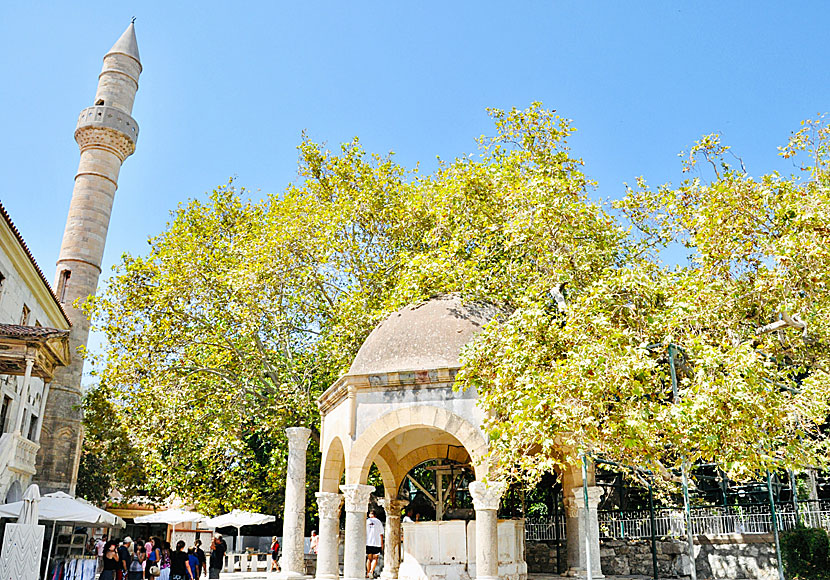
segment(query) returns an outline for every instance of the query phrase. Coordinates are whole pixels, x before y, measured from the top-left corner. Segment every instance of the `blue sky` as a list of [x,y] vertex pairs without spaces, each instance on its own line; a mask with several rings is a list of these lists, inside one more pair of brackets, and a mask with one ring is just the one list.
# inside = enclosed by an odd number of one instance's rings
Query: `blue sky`
[[753,173],[792,170],[792,163],[777,158],[776,151],[802,119],[830,110],[830,46],[828,42],[829,2],[677,2],[665,0],[649,2],[195,2],[4,2],[0,10],[0,125],[3,129],[0,196],[50,280],[59,248],[79,157],[73,134],[78,112],[92,104],[102,57],[134,16],[144,70],[133,114],[141,128],[137,152],[123,165],[104,262],[106,272],[124,251],[145,252],[147,237],[161,231],[176,204],[237,176],[239,184],[266,192],[280,191],[296,177],[296,147],[305,128],[313,139],[334,145],[358,135],[370,151],[396,151],[400,163],[434,169],[436,155],[446,159],[475,150],[474,137],[492,131],[485,107],[524,107],[536,99],[574,121],[579,130],[573,141],[574,152],[585,159],[587,173],[599,182],[598,197],[615,198],[640,174],[653,183],[681,180],[678,154],[702,134],[719,130]]

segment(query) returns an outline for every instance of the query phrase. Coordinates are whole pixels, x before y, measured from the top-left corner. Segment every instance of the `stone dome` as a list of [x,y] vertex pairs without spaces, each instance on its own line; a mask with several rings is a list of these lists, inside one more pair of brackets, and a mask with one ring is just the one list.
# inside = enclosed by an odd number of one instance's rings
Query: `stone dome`
[[349,375],[360,375],[459,367],[460,350],[492,319],[502,312],[494,305],[479,302],[463,303],[459,295],[451,294],[437,297],[422,303],[405,307],[393,313],[371,332],[359,350],[349,370]]

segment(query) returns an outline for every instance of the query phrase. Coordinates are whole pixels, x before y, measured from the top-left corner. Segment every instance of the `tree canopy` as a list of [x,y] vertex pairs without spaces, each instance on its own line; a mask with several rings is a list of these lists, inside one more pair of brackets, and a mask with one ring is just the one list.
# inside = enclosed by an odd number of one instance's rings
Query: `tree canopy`
[[[499,304],[508,315],[490,325],[466,351],[458,388],[476,388],[490,416],[486,426],[504,473],[531,475],[572,464],[581,451],[668,472],[682,461],[717,461],[736,477],[747,477],[759,469],[823,463],[826,452],[820,428],[828,412],[827,348],[828,216],[828,128],[819,121],[807,123],[781,151],[786,157],[812,157],[802,176],[765,175],[757,179],[728,163],[728,149],[712,134],[693,146],[686,167],[692,173],[709,161],[715,174],[653,189],[642,179],[612,206],[592,200],[594,185],[568,147],[572,124],[536,103],[524,110],[492,111],[496,135],[478,139],[479,154],[444,162],[429,176],[397,165],[393,155],[368,155],[356,139],[334,152],[305,138],[300,146],[299,180],[281,193],[258,200],[232,182],[178,208],[164,232],[150,239],[146,256],[125,255],[105,291],[87,306],[110,344],[99,360],[99,386],[87,397],[87,423],[108,417],[109,430],[89,430],[87,449],[108,461],[114,429],[124,437],[142,472],[109,470],[121,490],[163,498],[175,494],[212,513],[234,507],[276,511],[281,504],[285,464],[284,427],[319,424],[315,399],[342,373],[373,326],[393,309],[446,291]],[[692,253],[690,264],[667,266],[660,261],[661,252],[680,243]],[[669,344],[678,346],[679,397],[673,397],[666,352]],[[757,329],[782,317],[806,322],[806,329],[757,333]],[[312,491],[318,470],[312,461],[308,469]]]

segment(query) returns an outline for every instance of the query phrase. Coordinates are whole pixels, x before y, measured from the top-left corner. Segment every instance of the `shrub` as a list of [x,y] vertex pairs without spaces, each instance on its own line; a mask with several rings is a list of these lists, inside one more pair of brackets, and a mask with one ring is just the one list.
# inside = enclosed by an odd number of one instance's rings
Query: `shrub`
[[830,538],[824,529],[816,528],[799,527],[794,530],[782,534],[781,539],[782,557],[788,578],[795,580],[830,580]]

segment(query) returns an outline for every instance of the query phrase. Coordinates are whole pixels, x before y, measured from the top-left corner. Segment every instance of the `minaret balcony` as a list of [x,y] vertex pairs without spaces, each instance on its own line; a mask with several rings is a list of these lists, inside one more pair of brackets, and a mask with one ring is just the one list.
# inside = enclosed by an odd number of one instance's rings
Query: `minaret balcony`
[[134,147],[138,137],[139,129],[137,122],[132,117],[121,110],[116,108],[103,105],[99,105],[85,108],[79,115],[76,131],[86,128],[106,128],[115,130],[124,135],[131,141]]

